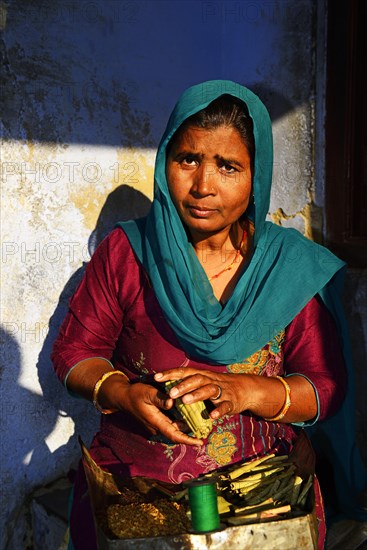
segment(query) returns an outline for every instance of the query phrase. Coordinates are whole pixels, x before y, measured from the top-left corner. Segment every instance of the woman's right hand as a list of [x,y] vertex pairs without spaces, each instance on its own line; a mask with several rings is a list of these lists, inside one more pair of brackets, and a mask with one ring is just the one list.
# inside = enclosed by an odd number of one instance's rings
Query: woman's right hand
[[182,431],[183,423],[171,420],[164,412],[171,409],[174,405],[174,400],[153,386],[148,384],[139,382],[131,384],[116,376],[112,376],[105,381],[102,385],[99,392],[99,402],[103,407],[121,410],[129,413],[135,417],[153,435],[161,434],[174,443],[180,443],[190,445],[203,445],[203,442],[199,439],[189,436]]
[[[183,423],[173,421],[163,412],[171,409],[174,405],[174,400],[167,395],[151,385],[139,382],[130,384],[125,376],[114,375],[105,379],[98,390],[98,403],[104,409],[121,410],[133,415],[152,435],[161,434],[174,443],[180,443],[190,445],[203,445],[202,441],[186,434],[180,429]],[[96,383],[105,373],[110,371],[112,366],[108,360],[97,357],[93,357],[81,361],[70,371],[67,380],[68,389],[91,401]]]

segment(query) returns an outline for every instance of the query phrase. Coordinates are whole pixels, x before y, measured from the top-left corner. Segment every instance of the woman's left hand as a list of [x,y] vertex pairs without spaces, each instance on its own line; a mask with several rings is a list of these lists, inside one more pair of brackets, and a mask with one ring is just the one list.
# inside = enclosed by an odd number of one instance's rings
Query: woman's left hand
[[[254,415],[268,419],[278,415],[283,410],[285,402],[285,392],[284,385],[278,380],[279,376],[261,376],[249,373],[218,373],[206,370],[200,370],[188,367],[180,367],[155,374],[155,379],[160,383],[170,380],[180,380],[179,384],[170,390],[169,395],[172,399],[181,398],[183,403],[188,404],[203,400],[211,400],[216,408],[210,413],[211,419],[218,419],[224,416],[249,411]],[[291,405],[287,410],[285,415],[278,420],[282,422],[302,422],[315,418],[317,411],[317,402],[314,388],[310,381],[303,376],[295,375],[287,378],[287,383],[292,396]]]
[[203,400],[211,400],[216,407],[210,414],[211,418],[216,419],[229,415],[239,413],[246,409],[246,391],[244,387],[244,377],[252,375],[242,375],[226,373],[217,373],[206,370],[199,370],[188,367],[182,367],[164,371],[155,375],[155,379],[159,382],[165,382],[171,380],[180,380],[182,381],[169,391],[169,394],[172,399],[181,398],[183,403],[188,404]]

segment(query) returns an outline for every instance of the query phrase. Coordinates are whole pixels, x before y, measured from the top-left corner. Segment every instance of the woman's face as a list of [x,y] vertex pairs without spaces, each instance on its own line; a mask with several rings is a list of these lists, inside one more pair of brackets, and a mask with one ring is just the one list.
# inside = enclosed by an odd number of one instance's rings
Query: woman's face
[[252,187],[252,176],[249,152],[239,133],[234,127],[221,126],[215,129],[205,129],[194,127],[189,127],[178,134],[171,146],[167,161],[166,172],[170,194],[181,219],[192,235],[203,236],[229,229],[234,222],[243,214],[247,207],[250,199]]

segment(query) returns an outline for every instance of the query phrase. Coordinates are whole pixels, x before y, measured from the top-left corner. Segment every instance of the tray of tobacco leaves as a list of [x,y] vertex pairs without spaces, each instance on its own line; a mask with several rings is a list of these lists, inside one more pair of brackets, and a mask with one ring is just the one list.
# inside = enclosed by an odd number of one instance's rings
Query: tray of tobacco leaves
[[126,479],[117,477],[101,469],[93,460],[85,446],[81,443],[83,463],[86,474],[95,522],[99,550],[106,550],[200,550],[210,548],[223,550],[276,550],[317,549],[317,524],[313,486],[315,461],[314,454],[306,434],[302,431],[290,455],[279,457],[270,454],[260,458],[233,465],[202,477],[212,479],[216,486],[221,529],[208,533],[196,533],[192,531],[186,485],[173,485],[148,478],[138,477]]

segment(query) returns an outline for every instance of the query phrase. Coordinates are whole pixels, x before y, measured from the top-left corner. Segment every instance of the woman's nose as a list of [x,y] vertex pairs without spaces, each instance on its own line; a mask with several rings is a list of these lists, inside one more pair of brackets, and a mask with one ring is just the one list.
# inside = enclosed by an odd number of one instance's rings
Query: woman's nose
[[192,188],[193,193],[199,196],[203,196],[216,194],[216,177],[218,176],[217,171],[216,165],[213,163],[202,163],[195,172]]

